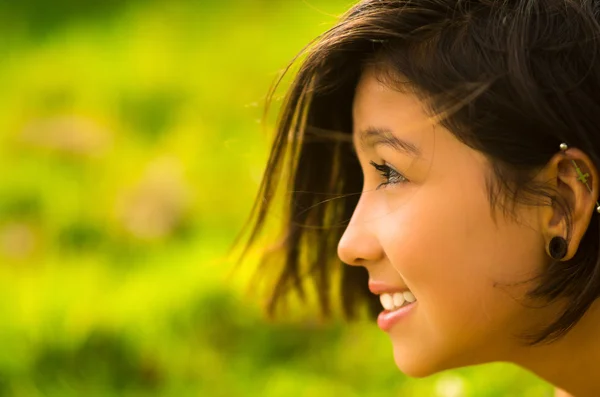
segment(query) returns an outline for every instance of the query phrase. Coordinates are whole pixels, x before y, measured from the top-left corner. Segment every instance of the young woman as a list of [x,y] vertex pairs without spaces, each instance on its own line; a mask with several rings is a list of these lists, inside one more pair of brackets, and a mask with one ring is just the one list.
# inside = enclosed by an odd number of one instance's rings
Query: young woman
[[354,7],[308,48],[282,109],[276,138],[259,196],[251,243],[262,229],[277,191],[289,192],[282,245],[276,253],[283,254],[284,266],[276,280],[271,309],[292,289],[302,292],[307,280],[314,281],[322,309],[329,314],[338,297],[347,316],[353,318],[362,304],[379,313],[378,324],[391,338],[397,367],[409,376],[422,377],[447,369],[496,361],[517,363],[557,386],[557,395],[600,396],[600,207],[598,203],[600,152],[600,0],[364,0]]

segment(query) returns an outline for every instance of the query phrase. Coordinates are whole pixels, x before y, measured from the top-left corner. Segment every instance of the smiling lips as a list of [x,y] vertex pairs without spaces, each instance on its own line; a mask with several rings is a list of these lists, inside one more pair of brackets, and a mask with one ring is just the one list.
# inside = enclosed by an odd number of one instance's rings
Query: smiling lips
[[369,289],[372,293],[380,296],[381,303],[384,309],[388,311],[392,311],[416,301],[416,298],[412,292],[406,287],[399,287],[390,285],[380,281],[369,280]]
[[[388,332],[398,323],[402,320],[407,318],[416,306],[418,302],[414,300],[411,302],[405,299],[405,294],[410,299],[414,299],[414,295],[409,291],[405,291],[401,293],[399,292],[392,295],[387,293],[382,294],[380,298],[385,309],[379,315],[377,321],[378,325],[383,331]],[[393,299],[397,299],[397,303],[400,299],[404,299],[401,306],[397,306]],[[389,303],[391,298],[391,304]]]

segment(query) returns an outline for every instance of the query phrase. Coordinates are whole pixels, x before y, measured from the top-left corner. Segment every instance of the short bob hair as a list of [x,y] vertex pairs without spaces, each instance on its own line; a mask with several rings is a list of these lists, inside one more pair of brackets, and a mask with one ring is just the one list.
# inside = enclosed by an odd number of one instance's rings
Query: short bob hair
[[[313,281],[322,313],[329,315],[332,311],[332,300],[339,302],[346,318],[355,318],[364,303],[372,314],[381,309],[376,297],[367,290],[368,275],[363,268],[342,265],[336,254],[336,246],[357,204],[363,184],[361,168],[351,146],[353,97],[361,72],[369,65],[379,66],[387,84],[398,89],[409,89],[420,97],[429,110],[463,143],[485,155],[491,166],[486,180],[491,208],[501,207],[504,216],[516,215],[515,204],[544,205],[555,202],[565,210],[568,230],[571,226],[570,208],[553,189],[533,181],[533,177],[556,153],[562,141],[585,152],[597,166],[600,162],[600,0],[363,0],[348,11],[335,26],[322,35],[303,51],[303,59],[281,109],[274,144],[252,216],[247,248],[256,244],[258,235],[262,233],[275,196],[282,190],[291,196],[284,200],[284,230],[282,242],[277,251],[283,267],[278,268],[267,311],[272,315],[282,298],[294,289],[302,298],[305,280]],[[535,285],[526,296],[546,304],[566,297],[569,303],[555,322],[525,338],[530,345],[557,340],[577,323],[600,294],[599,219],[595,213],[573,259],[562,262],[552,261],[535,279]],[[267,267],[261,266],[258,273],[273,275]]]

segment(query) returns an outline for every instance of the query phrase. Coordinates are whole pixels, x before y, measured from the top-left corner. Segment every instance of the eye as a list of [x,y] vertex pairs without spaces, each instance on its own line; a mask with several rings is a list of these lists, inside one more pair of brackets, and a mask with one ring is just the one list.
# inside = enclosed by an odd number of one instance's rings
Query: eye
[[372,161],[370,163],[381,175],[384,180],[380,185],[378,185],[377,189],[391,185],[399,183],[403,183],[408,182],[408,179],[403,175],[397,171],[386,164],[386,163],[382,164],[378,164]]

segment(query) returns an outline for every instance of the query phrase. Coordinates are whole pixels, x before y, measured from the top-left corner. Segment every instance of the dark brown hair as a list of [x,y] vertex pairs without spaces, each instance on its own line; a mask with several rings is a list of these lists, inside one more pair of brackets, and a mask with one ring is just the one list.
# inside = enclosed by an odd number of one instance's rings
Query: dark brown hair
[[[501,206],[505,215],[514,215],[514,204],[547,205],[553,201],[563,206],[566,214],[571,214],[567,205],[551,188],[532,181],[534,174],[548,162],[563,142],[583,150],[595,164],[600,164],[600,25],[600,0],[365,0],[356,5],[342,17],[338,24],[317,39],[302,54],[304,58],[283,104],[272,151],[251,220],[248,248],[257,242],[274,202],[284,203],[284,234],[278,249],[266,256],[257,274],[275,276],[268,313],[274,314],[278,302],[293,289],[304,296],[305,281],[312,281],[324,314],[332,313],[332,300],[341,302],[344,315],[355,319],[362,301],[373,313],[381,309],[376,297],[367,290],[368,275],[363,268],[342,265],[336,254],[336,246],[357,204],[362,187],[362,171],[351,146],[352,120],[351,111],[355,87],[365,66],[374,63],[387,70],[388,83],[398,88],[403,84],[394,76],[403,76],[434,113],[444,115],[440,122],[468,146],[485,154],[491,165],[490,177],[486,180],[491,207]],[[538,278],[528,297],[548,302],[567,297],[570,303],[556,321],[527,339],[531,345],[559,338],[578,322],[588,308],[600,295],[599,218],[595,214],[575,256],[569,261],[551,263]],[[289,196],[279,202],[273,199],[282,191]]]

